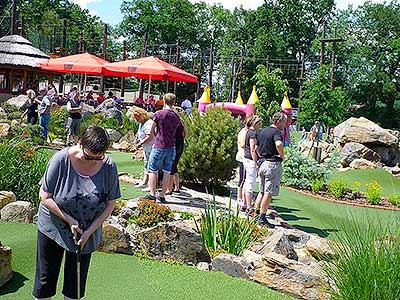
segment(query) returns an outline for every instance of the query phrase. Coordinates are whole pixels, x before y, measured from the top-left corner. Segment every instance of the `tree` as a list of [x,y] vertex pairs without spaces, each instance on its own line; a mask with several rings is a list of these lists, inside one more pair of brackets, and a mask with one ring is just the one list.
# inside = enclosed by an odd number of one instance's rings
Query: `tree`
[[269,106],[273,102],[280,103],[283,98],[284,92],[289,90],[288,81],[282,78],[282,72],[280,69],[276,69],[269,73],[267,69],[264,65],[257,66],[257,71],[253,78],[257,87],[257,90],[259,98],[259,102],[257,102],[255,107],[258,115],[263,119],[263,126],[269,125],[270,119],[270,115],[268,111]]
[[310,125],[317,120],[323,122],[326,126],[333,127],[342,122],[346,116],[348,108],[348,99],[345,90],[341,87],[337,87],[332,90],[330,87],[330,71],[329,66],[323,66],[318,71],[316,78],[309,78],[305,85],[303,96],[300,106],[301,109],[298,116],[300,123]]

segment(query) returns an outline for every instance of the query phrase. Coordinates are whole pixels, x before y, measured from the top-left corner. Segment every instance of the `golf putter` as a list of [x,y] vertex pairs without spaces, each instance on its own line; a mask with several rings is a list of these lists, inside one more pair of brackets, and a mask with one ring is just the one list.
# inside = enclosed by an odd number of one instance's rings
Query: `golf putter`
[[[77,259],[77,299],[80,300],[81,300],[81,287],[80,289],[81,275],[80,271],[81,269],[81,245],[77,245],[77,251],[76,249]],[[78,242],[82,234],[78,233],[77,233],[77,236]],[[81,229],[80,223],[79,226]]]

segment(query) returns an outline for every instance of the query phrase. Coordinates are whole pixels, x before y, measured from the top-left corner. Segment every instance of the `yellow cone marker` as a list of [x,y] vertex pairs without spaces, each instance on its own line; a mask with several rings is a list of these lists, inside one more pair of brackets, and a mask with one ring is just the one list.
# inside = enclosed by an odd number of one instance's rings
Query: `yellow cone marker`
[[259,99],[257,94],[256,91],[256,86],[253,86],[253,90],[247,103],[248,104],[253,104],[253,105],[258,102]]
[[204,89],[203,93],[201,97],[198,101],[200,103],[211,103],[210,87],[207,84],[204,88]]
[[238,96],[237,94],[236,102],[234,103],[239,104],[244,104],[243,100],[241,96],[241,92],[239,90],[238,92]]

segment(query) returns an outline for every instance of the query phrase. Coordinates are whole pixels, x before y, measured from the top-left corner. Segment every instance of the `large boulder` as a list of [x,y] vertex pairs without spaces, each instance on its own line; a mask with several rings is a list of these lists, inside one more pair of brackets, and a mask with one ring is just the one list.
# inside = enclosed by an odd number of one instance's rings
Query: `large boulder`
[[383,128],[371,121],[363,117],[358,118],[350,118],[342,123],[335,127],[335,136],[342,145],[349,142],[354,142],[364,144],[370,144],[390,146],[397,146],[399,142],[398,138],[392,134],[387,130]]
[[306,248],[309,253],[314,257],[318,259],[331,259],[335,257],[335,254],[333,242],[330,241],[326,239],[316,236],[310,235],[310,239],[307,241]]
[[400,161],[400,152],[398,147],[396,146],[389,147],[381,146],[371,146],[371,149],[377,153],[378,153],[381,158],[381,162],[390,167],[393,167],[397,165]]
[[1,220],[6,221],[13,222],[32,223],[35,212],[33,205],[29,202],[25,201],[16,201],[8,204],[2,208],[0,212],[1,218]]
[[7,246],[3,246],[0,241],[0,288],[5,284],[12,278],[13,274],[11,266],[11,262],[12,254],[11,248]]
[[16,197],[14,193],[9,191],[0,191],[0,210],[5,206],[10,203],[16,201]]
[[111,252],[127,254],[132,254],[132,250],[130,246],[129,236],[126,231],[125,228],[118,224],[111,222],[107,222],[103,225],[102,232],[102,241],[99,250],[105,252]]
[[149,257],[157,259],[169,259],[195,266],[201,261],[210,262],[211,259],[201,240],[201,236],[192,228],[188,222],[184,221],[174,221],[176,222],[161,223],[154,227],[141,230],[135,231],[131,238],[134,249]]
[[19,110],[23,110],[25,109],[27,104],[29,101],[29,99],[27,95],[19,95],[17,96],[12,98],[6,101],[7,104],[16,108]]
[[119,109],[117,105],[113,99],[107,99],[102,103],[98,106],[96,107],[95,112],[95,113],[99,113],[108,118],[116,118],[121,124],[123,119],[123,114]]
[[289,259],[297,260],[298,258],[292,242],[289,239],[288,235],[282,230],[277,229],[260,244],[252,247],[252,251],[262,255],[268,252],[274,252],[283,255]]
[[0,119],[7,119],[7,114],[3,108],[1,106],[0,108]]
[[11,133],[11,126],[9,124],[5,123],[0,123],[0,138],[6,137],[10,135]]
[[250,262],[245,259],[246,258],[236,256],[231,254],[220,254],[212,260],[212,270],[220,271],[228,275],[235,277],[243,278],[248,280],[252,278],[254,274],[254,265]]
[[262,263],[255,267],[253,280],[276,290],[292,294],[303,299],[312,300],[317,300],[328,299],[329,297],[326,293],[327,284],[324,275],[323,270],[320,264],[316,262],[308,264],[293,260],[287,258],[283,255],[272,252],[263,254],[262,259]]
[[359,159],[355,159],[349,164],[350,168],[355,169],[374,169],[376,168],[376,164],[368,160],[361,158]]
[[380,158],[379,154],[365,146],[359,143],[353,142],[347,142],[343,147],[340,152],[340,160],[343,167],[348,167],[353,160],[362,158],[370,161],[374,161],[376,162],[380,161],[381,156]]

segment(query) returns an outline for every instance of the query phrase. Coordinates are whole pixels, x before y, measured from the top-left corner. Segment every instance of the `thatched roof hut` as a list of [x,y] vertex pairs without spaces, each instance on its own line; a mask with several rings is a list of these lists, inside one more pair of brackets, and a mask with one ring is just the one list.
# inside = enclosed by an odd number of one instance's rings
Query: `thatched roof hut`
[[39,68],[39,63],[49,59],[49,56],[40,50],[34,47],[31,42],[21,36],[17,35],[12,35],[0,38],[0,67],[8,66],[21,67]]
[[[40,50],[34,47],[31,42],[19,35],[11,35],[0,38],[0,98],[0,102],[9,96],[11,93],[16,94],[22,93],[27,89],[28,85],[36,80],[38,74],[48,74],[48,72],[44,73],[40,69],[39,64],[49,59],[49,56]],[[1,94],[5,94],[2,98]]]

